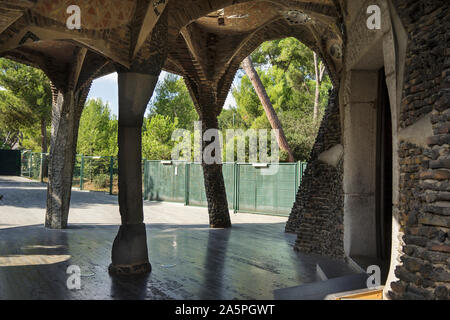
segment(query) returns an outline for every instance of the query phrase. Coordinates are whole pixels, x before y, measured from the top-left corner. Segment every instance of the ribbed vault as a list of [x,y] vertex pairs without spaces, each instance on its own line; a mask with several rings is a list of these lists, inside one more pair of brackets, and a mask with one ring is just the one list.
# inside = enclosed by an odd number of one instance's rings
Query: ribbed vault
[[[64,71],[72,60],[71,53],[77,47],[88,49],[89,64],[83,68],[83,73],[97,77],[113,71],[116,66],[132,70],[134,61],[149,59],[154,53],[149,45],[153,28],[164,9],[168,11],[168,49],[170,53],[164,66],[166,70],[185,76],[188,83],[198,86],[207,82],[218,90],[214,94],[220,104],[240,61],[261,43],[273,39],[294,36],[317,52],[325,61],[332,76],[341,69],[342,36],[338,25],[339,13],[332,1],[325,0],[305,1],[284,0],[276,1],[247,0],[241,1],[172,0],[168,1],[152,0],[110,0],[105,6],[104,1],[71,1],[65,0],[51,1],[47,0],[29,1],[0,1],[0,55],[42,68],[56,85],[63,86],[64,80],[55,75]],[[81,6],[82,30],[68,30],[65,23],[68,16],[66,9],[71,3]]]

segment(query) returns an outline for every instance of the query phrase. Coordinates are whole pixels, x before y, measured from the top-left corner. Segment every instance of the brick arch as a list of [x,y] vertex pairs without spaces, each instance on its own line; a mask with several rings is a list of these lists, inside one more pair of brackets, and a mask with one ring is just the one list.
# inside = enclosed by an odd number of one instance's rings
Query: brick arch
[[329,16],[335,18],[339,17],[339,11],[334,0],[325,0],[307,1],[303,2],[288,0],[280,0],[276,1],[272,0],[216,0],[212,1],[208,0],[192,0],[191,2],[184,0],[178,0],[174,1],[169,1],[169,6],[170,10],[178,11],[177,18],[169,22],[169,26],[180,29],[191,22],[203,17],[212,12],[228,7],[241,4],[250,3],[266,2],[282,6],[287,9],[294,9],[303,11],[307,13],[312,13],[324,16]]
[[[240,66],[241,62],[262,44],[267,41],[291,37],[295,38],[317,53],[324,63],[335,87],[339,88],[339,81],[340,75],[333,59],[317,41],[313,37],[307,28],[294,28],[290,27],[282,20],[277,20],[268,25],[261,28],[246,40],[244,44],[233,54],[233,56],[222,70],[220,77],[218,78],[217,89],[218,87],[217,96],[218,104],[221,105],[225,100],[235,75]],[[192,86],[192,82],[188,83],[188,87]]]
[[239,64],[263,43],[267,41],[276,40],[291,37],[295,38],[301,42],[314,52],[316,52],[325,64],[332,80],[333,84],[337,86],[339,82],[339,74],[331,56],[326,51],[308,32],[310,30],[295,28],[286,28],[285,23],[278,23],[274,22],[274,23],[260,30],[237,52],[232,60],[233,64]]

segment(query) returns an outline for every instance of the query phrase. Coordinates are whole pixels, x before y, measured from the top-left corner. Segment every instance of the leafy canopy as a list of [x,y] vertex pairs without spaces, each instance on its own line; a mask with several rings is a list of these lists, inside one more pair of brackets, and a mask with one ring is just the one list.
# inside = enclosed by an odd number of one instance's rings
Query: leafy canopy
[[100,99],[91,99],[86,102],[80,121],[79,133],[77,147],[77,153],[86,155],[107,156],[117,155],[118,151],[117,141],[118,127],[118,122],[116,118],[112,113],[107,103],[105,103]]
[[[315,89],[316,84],[313,53],[310,49],[294,38],[286,38],[284,39],[265,42],[252,53],[251,57],[272,104],[280,120],[288,142],[296,159],[308,160],[310,151],[314,143],[319,127],[321,116],[318,121],[314,121],[313,116]],[[259,99],[249,78],[240,72],[240,84],[232,91],[237,104],[237,111],[244,124],[245,128],[264,129],[271,128]],[[328,92],[332,85],[329,77],[325,74],[320,86],[320,98],[319,115],[323,115],[328,98]]]
[[178,117],[178,123],[177,127],[192,130],[194,121],[198,120],[198,116],[188,90],[185,85],[183,78],[173,74],[168,74],[157,86],[155,90],[154,97],[151,102],[149,108],[149,116],[158,115],[168,116],[173,121]]
[[[12,147],[11,141],[16,140],[21,142],[22,147],[33,149],[35,152],[41,146],[44,152],[45,151],[48,138],[51,115],[52,95],[50,86],[50,82],[43,72],[35,68],[27,66],[1,57],[0,65],[0,147]],[[45,136],[41,136],[42,132],[41,127],[44,132]],[[15,138],[11,140],[14,135]]]

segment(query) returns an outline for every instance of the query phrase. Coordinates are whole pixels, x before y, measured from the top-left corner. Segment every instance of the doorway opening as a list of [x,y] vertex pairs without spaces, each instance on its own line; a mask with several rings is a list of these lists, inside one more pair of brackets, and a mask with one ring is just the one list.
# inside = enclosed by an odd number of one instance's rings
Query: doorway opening
[[354,70],[351,74],[351,95],[348,108],[344,108],[344,144],[346,152],[344,154],[344,248],[347,255],[360,267],[365,270],[372,265],[380,266],[381,280],[384,284],[388,274],[391,256],[392,230],[393,176],[393,135],[389,94],[384,69],[381,64],[382,69],[368,70]]
[[383,283],[386,279],[391,255],[392,231],[392,196],[393,192],[392,185],[392,166],[393,162],[392,129],[390,105],[389,97],[384,68],[379,70],[378,83],[377,116],[376,143],[376,180],[375,195],[376,237],[377,259],[381,262],[382,278]]

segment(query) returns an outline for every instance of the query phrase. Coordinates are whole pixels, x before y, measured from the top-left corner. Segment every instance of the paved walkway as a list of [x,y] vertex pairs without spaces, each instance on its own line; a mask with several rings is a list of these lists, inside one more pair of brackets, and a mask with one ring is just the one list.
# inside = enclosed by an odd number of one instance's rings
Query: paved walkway
[[[18,177],[0,177],[0,195],[4,195],[0,202],[0,299],[273,299],[273,290],[317,281],[316,266],[318,258],[297,253],[292,248],[295,239],[294,235],[284,233],[285,217],[239,213],[230,215],[234,226],[230,229],[209,229],[207,208],[187,207],[181,204],[144,202],[144,212],[147,228],[149,256],[153,269],[150,275],[143,277],[122,278],[109,276],[107,269],[110,262],[110,250],[120,222],[120,218],[117,197],[102,193],[73,190],[69,218],[69,228],[62,230],[50,230],[44,228],[46,185]],[[66,272],[69,265],[78,265],[81,270],[81,290],[68,290],[66,283],[69,276]]]

